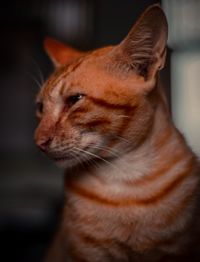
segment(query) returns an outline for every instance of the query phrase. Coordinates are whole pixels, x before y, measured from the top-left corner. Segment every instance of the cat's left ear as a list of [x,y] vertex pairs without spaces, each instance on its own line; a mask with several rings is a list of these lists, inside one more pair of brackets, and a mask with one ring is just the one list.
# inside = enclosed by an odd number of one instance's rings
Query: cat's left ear
[[129,71],[133,71],[140,75],[144,77],[145,80],[149,80],[155,76],[157,71],[162,69],[164,66],[166,54],[166,44],[167,40],[168,28],[167,21],[164,13],[159,4],[154,5],[146,9],[136,22],[131,30],[127,36],[122,42],[121,44],[117,46],[114,52],[115,62],[118,62],[118,68],[121,63],[121,68]]
[[58,67],[67,63],[70,63],[73,59],[77,58],[82,55],[82,52],[81,52],[54,39],[49,37],[44,39],[44,47],[48,55],[52,61],[55,67]]

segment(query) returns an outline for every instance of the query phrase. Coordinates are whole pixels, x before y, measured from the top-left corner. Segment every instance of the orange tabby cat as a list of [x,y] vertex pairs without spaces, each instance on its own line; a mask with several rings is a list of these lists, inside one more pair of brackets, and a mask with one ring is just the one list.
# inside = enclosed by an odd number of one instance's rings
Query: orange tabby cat
[[35,134],[36,143],[47,155],[60,165],[66,168],[65,184],[66,196],[62,220],[57,235],[48,255],[47,261],[59,262],[70,261],[95,262],[158,261],[200,261],[195,259],[198,252],[198,231],[197,223],[200,218],[197,213],[197,200],[199,189],[199,169],[197,159],[173,124],[169,112],[166,100],[159,83],[159,72],[164,66],[166,53],[167,23],[165,16],[159,5],[153,5],[148,8],[137,21],[126,38],[118,46],[112,46],[85,53],[77,51],[51,39],[45,41],[46,50],[56,65],[56,70],[47,81],[41,90],[37,99],[40,122]]

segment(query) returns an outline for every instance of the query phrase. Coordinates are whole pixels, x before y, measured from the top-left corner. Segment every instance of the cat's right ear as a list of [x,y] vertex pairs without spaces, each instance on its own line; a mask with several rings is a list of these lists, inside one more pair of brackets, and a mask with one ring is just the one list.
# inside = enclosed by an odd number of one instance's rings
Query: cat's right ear
[[44,47],[48,55],[52,61],[55,67],[58,67],[70,62],[74,59],[80,56],[81,56],[82,53],[79,51],[56,40],[52,38],[47,37],[44,41]]
[[166,52],[166,47],[168,28],[167,21],[164,13],[160,6],[157,4],[153,5],[146,9],[136,22],[125,39],[114,50],[114,54],[115,62],[123,69],[130,72],[133,71],[139,75],[143,76],[145,80],[149,80],[155,77],[156,73],[164,67]]

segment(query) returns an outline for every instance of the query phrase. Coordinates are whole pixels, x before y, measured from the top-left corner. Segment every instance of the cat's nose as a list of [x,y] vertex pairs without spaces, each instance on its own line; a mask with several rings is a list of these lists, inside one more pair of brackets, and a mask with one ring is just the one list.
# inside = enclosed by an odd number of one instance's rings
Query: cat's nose
[[43,151],[46,152],[48,150],[50,143],[51,145],[52,138],[48,138],[48,139],[43,140],[45,139],[43,139],[39,141],[36,142],[38,143],[36,143],[39,148]]

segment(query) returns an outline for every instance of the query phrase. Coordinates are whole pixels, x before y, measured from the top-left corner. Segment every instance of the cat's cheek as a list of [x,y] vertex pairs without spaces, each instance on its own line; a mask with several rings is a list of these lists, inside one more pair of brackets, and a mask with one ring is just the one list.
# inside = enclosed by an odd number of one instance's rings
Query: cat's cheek
[[102,140],[103,140],[101,136],[97,133],[92,133],[88,132],[90,133],[83,133],[81,139],[79,147],[83,149],[86,148],[94,148],[92,147],[98,145],[102,144]]

